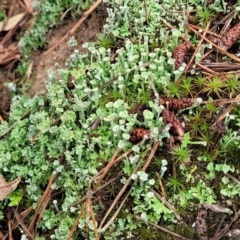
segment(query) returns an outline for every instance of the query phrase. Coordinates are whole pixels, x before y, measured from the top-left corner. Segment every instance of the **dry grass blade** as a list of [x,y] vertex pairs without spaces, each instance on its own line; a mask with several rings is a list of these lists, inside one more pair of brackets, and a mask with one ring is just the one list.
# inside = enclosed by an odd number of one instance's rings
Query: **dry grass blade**
[[[121,173],[119,174],[115,177],[111,179],[96,190],[92,192],[93,195],[99,191],[103,189],[116,180],[123,174]],[[78,206],[77,205],[82,203],[83,202],[87,199],[87,196],[84,196],[84,197],[76,201],[68,206],[67,210],[70,211],[68,210],[72,207]],[[64,211],[62,211],[58,213],[57,216],[58,216],[64,213]]]
[[99,237],[96,221],[95,216],[93,210],[92,205],[91,203],[90,210],[91,216],[93,223],[94,229],[95,239],[97,240],[101,239]]
[[33,218],[28,228],[29,231],[32,231],[35,224],[40,210],[43,204],[51,193],[52,191],[51,186],[56,178],[56,175],[52,174],[50,178],[46,189],[42,196],[41,200],[39,202],[35,211],[34,217]]
[[152,149],[151,153],[150,153],[149,157],[148,157],[146,162],[142,169],[142,171],[146,171],[146,170],[151,162],[152,158],[153,158],[156,151],[160,143],[159,141],[157,142],[156,142]]
[[79,214],[74,223],[73,227],[71,229],[67,240],[71,240],[72,238],[72,236],[75,231],[77,227],[78,223],[80,220],[86,207],[86,201],[82,207],[82,209]]
[[[33,209],[33,207],[31,207],[27,209],[19,214],[19,216],[22,221],[26,218]],[[13,225],[12,229],[15,230],[16,228],[19,224],[19,223],[17,220]],[[7,233],[2,239],[0,238],[2,240],[10,239],[9,233]]]
[[48,54],[59,45],[72,34],[76,31],[79,27],[87,18],[98,6],[102,1],[103,0],[98,0],[85,12],[84,13],[82,17],[70,31],[61,39],[57,42],[54,46],[44,53],[44,55],[47,55]]
[[8,224],[8,229],[9,239],[13,239],[12,236],[12,227],[11,214],[9,210],[8,210],[7,214]]
[[209,30],[208,31],[208,27],[205,29],[197,25],[194,25],[192,24],[187,23],[184,25],[189,26],[197,30],[201,30],[199,31],[204,32],[206,31],[206,33],[216,37],[220,38],[220,35],[213,32]]
[[34,233],[36,234],[37,232],[38,227],[42,219],[44,213],[49,202],[51,198],[51,194],[49,192],[49,194],[44,202],[41,207],[41,210],[38,217],[37,221],[36,221]]
[[167,199],[167,195],[165,191],[164,187],[162,183],[161,177],[160,177],[159,173],[156,173],[159,183],[160,188],[161,190],[161,194],[165,200]]
[[104,227],[101,228],[103,229],[101,229],[103,232],[106,231],[109,226],[110,226],[117,216],[124,204],[128,198],[128,197],[130,194],[132,189],[130,189],[125,198],[124,198],[116,212],[114,213],[110,220],[106,223]]
[[126,181],[124,185],[114,200],[112,204],[105,215],[100,224],[99,228],[101,229],[107,218],[119,200],[125,191],[127,187],[131,181],[132,179],[132,175],[136,173],[139,167],[140,167],[141,162],[140,160],[138,164],[135,168],[132,173]]
[[33,240],[36,238],[31,234],[31,233],[25,224],[24,224],[16,210],[14,208],[14,214],[16,219],[18,223],[23,229],[25,232],[26,236]]
[[[212,124],[211,128],[213,127],[223,120],[229,113],[232,109],[234,105],[236,102],[232,103],[224,110],[224,111],[217,119],[213,125]],[[239,95],[233,100],[240,100],[240,95]]]
[[[180,235],[166,228],[160,226],[152,222],[148,221],[148,225],[149,224],[164,232],[169,234],[179,239],[184,240],[193,240],[188,238],[187,238]],[[135,218],[137,219],[145,222],[145,219],[141,218],[141,217],[136,215]]]
[[215,71],[221,72],[226,71],[233,71],[240,70],[240,64],[236,63],[207,63],[201,62],[202,65],[207,67]]
[[102,173],[94,187],[95,190],[97,187],[101,182],[105,176],[108,172],[110,168],[114,165],[114,161],[116,158],[118,154],[121,149],[119,148],[117,148],[112,157],[105,168],[104,168]]
[[153,189],[151,189],[151,190],[158,199],[168,208],[173,212],[176,218],[180,221],[181,219],[181,217],[177,212],[176,208],[173,206],[163,197]]

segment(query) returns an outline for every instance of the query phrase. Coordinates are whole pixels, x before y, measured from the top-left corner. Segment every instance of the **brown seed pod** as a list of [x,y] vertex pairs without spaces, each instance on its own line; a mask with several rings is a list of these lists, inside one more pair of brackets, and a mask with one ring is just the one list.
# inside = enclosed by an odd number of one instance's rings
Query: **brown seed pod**
[[227,50],[231,48],[235,42],[239,39],[240,35],[240,22],[238,23],[233,27],[224,33],[221,40],[220,41],[220,47],[225,50]]
[[138,128],[134,129],[134,130],[130,132],[130,138],[129,140],[134,143],[140,142],[142,139],[143,141],[143,139],[145,135],[148,139],[150,136],[151,135],[149,130],[144,128]]
[[175,50],[174,50],[173,54],[173,58],[175,61],[175,69],[178,70],[183,63],[186,55],[187,55],[187,53],[190,48],[190,44],[186,42],[182,42],[184,43],[179,44]]
[[160,98],[159,100],[159,104],[162,105],[172,111],[176,111],[187,108],[191,106],[195,103],[195,99],[191,98],[184,98],[180,99],[172,98]]
[[171,135],[172,133],[175,139],[175,140],[182,141],[184,137],[184,129],[182,124],[178,118],[174,113],[170,111],[166,108],[164,108],[162,112],[164,122],[167,124],[171,124],[170,129]]

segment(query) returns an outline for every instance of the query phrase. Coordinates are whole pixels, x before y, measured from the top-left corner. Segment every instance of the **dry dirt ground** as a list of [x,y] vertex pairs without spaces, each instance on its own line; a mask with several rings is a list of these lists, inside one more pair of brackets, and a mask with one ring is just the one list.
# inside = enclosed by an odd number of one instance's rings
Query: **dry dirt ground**
[[[31,96],[37,95],[45,93],[45,88],[46,74],[48,69],[52,69],[55,70],[59,68],[64,67],[65,62],[70,56],[73,50],[69,47],[67,43],[69,39],[66,40],[62,43],[56,48],[47,55],[43,55],[46,51],[57,43],[64,35],[68,33],[72,27],[74,27],[79,19],[67,18],[69,19],[64,20],[62,25],[56,28],[49,30],[48,34],[48,38],[47,45],[46,49],[36,51],[33,54],[30,61],[33,65],[31,78],[32,82],[32,86],[30,87],[29,94]],[[83,52],[82,44],[86,42],[91,42],[97,40],[97,36],[101,31],[106,19],[107,15],[106,9],[103,5],[99,5],[95,10],[83,23],[72,36],[74,36],[77,41],[78,45],[76,48],[81,52]],[[8,112],[10,108],[10,96],[7,87],[5,86],[9,79],[15,79],[14,70],[11,70],[11,72],[0,72],[0,117],[6,118]]]
[[[39,52],[34,53],[32,60],[34,64],[33,70],[34,80],[33,86],[31,88],[29,93],[31,96],[37,94],[43,94],[45,91],[45,87],[46,73],[49,68],[55,70],[59,68],[64,67],[64,64],[71,54],[73,50],[69,48],[67,43],[68,39],[61,44],[47,55],[43,55],[45,51]],[[81,52],[83,52],[82,44],[86,42],[91,42],[97,40],[97,36],[101,31],[103,25],[104,25],[107,15],[105,9],[100,5],[83,23],[73,36],[74,36],[78,44],[77,49]],[[51,30],[48,35],[48,49],[55,45],[76,23],[77,21],[73,21],[69,18],[61,27]]]

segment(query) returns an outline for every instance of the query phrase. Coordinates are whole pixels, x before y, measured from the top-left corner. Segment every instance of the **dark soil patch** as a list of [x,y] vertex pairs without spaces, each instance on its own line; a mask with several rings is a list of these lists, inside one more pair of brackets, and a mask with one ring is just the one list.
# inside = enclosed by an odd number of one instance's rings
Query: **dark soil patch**
[[10,96],[8,90],[8,89],[5,85],[6,82],[7,84],[7,75],[1,72],[0,73],[0,117],[5,118],[6,118],[10,107]]

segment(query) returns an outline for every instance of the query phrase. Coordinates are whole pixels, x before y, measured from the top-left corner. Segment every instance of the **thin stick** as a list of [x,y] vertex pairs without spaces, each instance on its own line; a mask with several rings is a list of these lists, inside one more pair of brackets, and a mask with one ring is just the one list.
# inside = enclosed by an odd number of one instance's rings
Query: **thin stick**
[[148,21],[149,15],[148,9],[147,6],[146,0],[144,0],[145,16],[145,20]]
[[163,185],[161,179],[161,178],[158,172],[156,172],[156,173],[159,183],[162,195],[165,200],[167,200],[167,196]]
[[110,226],[117,216],[122,208],[124,204],[128,198],[128,197],[130,194],[132,190],[132,188],[131,188],[124,199],[121,203],[118,209],[117,210],[113,215],[110,220],[106,223],[104,227],[103,226],[101,230],[103,231],[106,231],[109,226]]
[[[148,221],[147,223],[148,223],[153,226],[159,229],[164,232],[171,234],[171,235],[183,240],[191,240],[193,239],[186,238],[166,228],[160,226],[152,222]],[[137,219],[146,222],[144,221],[146,220],[141,217],[136,215],[135,218]]]
[[98,233],[96,222],[95,216],[93,210],[92,205],[91,203],[90,210],[91,216],[93,223],[94,229],[95,239],[98,240],[100,239]]
[[79,222],[86,207],[86,202],[85,202],[82,208],[82,209],[79,214],[74,223],[73,227],[71,229],[68,237],[67,240],[71,240],[72,238],[72,236],[75,231],[78,224],[78,222]]
[[121,149],[121,148],[118,147],[114,153],[112,157],[105,168],[104,167],[103,172],[97,182],[94,187],[95,190],[97,187],[101,182],[109,170],[114,164],[114,160],[115,160],[118,154]]
[[[123,174],[121,173],[122,174],[117,174],[119,175],[110,180],[106,183],[100,187],[96,190],[92,192],[93,195],[107,186],[117,179]],[[84,197],[74,202],[68,206],[67,210],[68,210],[72,207],[74,207],[78,205],[79,204],[80,204],[86,200],[87,196],[84,196]],[[63,213],[65,212],[63,211],[59,212],[56,216],[58,216],[62,214]]]
[[213,32],[207,29],[207,30],[199,26],[187,23],[184,25],[189,26],[195,29],[203,31],[206,31],[206,33],[214,36],[220,38],[220,35]]
[[52,174],[50,178],[46,189],[42,196],[41,200],[40,200],[36,209],[35,212],[34,216],[28,228],[29,231],[31,231],[39,213],[39,211],[42,205],[52,190],[51,191],[51,186],[54,180],[56,175]]
[[202,36],[202,34],[198,33],[196,30],[189,26],[187,26],[188,28],[201,37],[206,41],[211,44],[221,53],[228,56],[229,57],[234,60],[238,62],[240,62],[240,59],[234,55],[226,51],[215,44],[205,37]]
[[145,164],[142,169],[142,171],[146,171],[146,170],[151,162],[152,159],[160,143],[161,142],[157,141],[152,149],[152,150]]
[[66,39],[76,31],[79,27],[86,19],[98,6],[102,1],[103,0],[98,0],[85,12],[84,12],[82,17],[70,31],[63,37],[51,48],[46,52],[42,55],[46,55],[48,54],[59,45]]
[[173,212],[175,216],[179,221],[181,220],[181,216],[177,213],[177,211],[174,206],[173,206],[165,199],[158,193],[153,189],[151,189],[151,190],[158,199],[167,207]]
[[9,240],[13,240],[12,233],[12,229],[11,214],[9,210],[8,210],[7,214],[8,222],[8,226]]
[[111,212],[112,210],[115,206],[121,197],[122,195],[125,191],[127,187],[132,179],[132,175],[135,174],[139,167],[141,163],[141,162],[140,160],[138,164],[135,168],[132,173],[126,181],[124,185],[114,200],[112,204],[105,215],[100,224],[99,228],[103,228],[102,227],[108,216]]
[[206,29],[204,31],[203,36],[198,43],[197,47],[196,48],[194,53],[193,53],[191,58],[186,67],[184,71],[186,73],[189,69],[192,64],[195,57],[200,48],[201,45],[203,41],[203,37],[207,36],[206,35],[207,30],[208,31],[210,24],[210,22],[208,22]]
[[26,225],[24,224],[16,210],[14,208],[14,214],[16,219],[23,229],[24,229],[25,233],[27,236],[28,237],[33,240],[36,238],[30,233],[30,232]]

